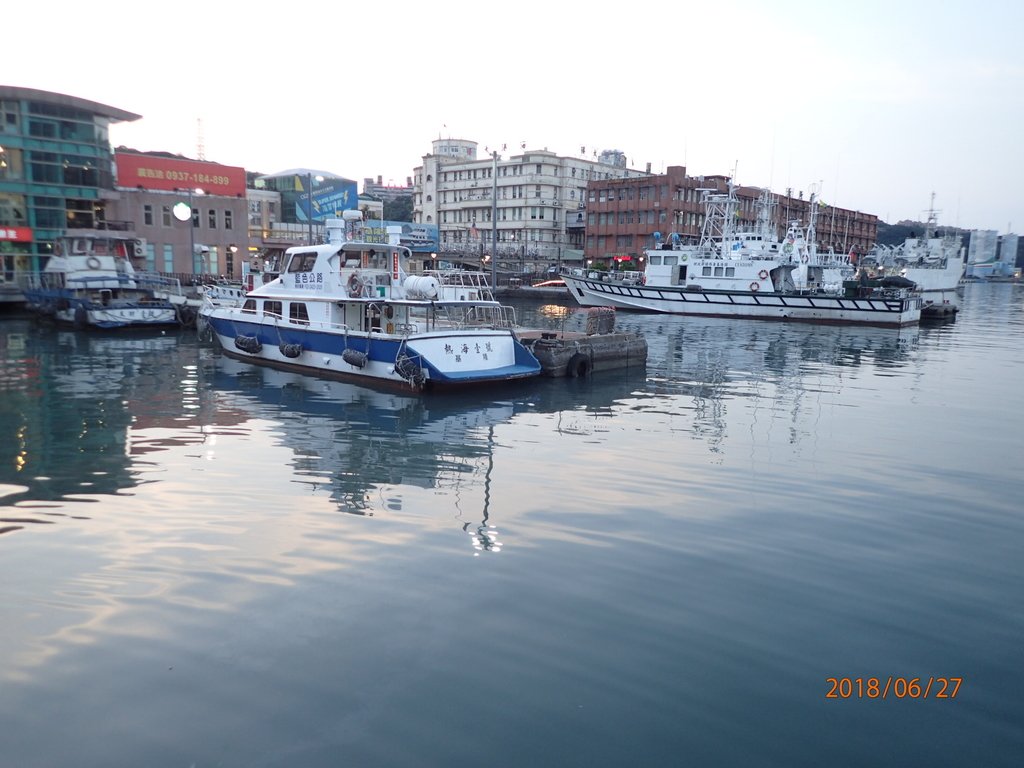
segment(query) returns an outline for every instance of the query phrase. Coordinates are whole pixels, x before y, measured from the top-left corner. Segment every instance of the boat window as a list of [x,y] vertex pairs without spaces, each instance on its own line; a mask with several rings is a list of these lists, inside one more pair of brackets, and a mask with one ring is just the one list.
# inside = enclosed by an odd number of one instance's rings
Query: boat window
[[307,308],[304,303],[291,302],[289,308],[289,320],[293,323],[308,325],[309,323],[309,317]]
[[316,261],[316,252],[301,252],[292,255],[287,268],[287,272],[291,273],[304,272],[311,272]]
[[282,317],[282,303],[279,301],[265,301],[263,307],[263,316],[270,316],[279,318]]
[[735,275],[735,267],[726,267],[725,274],[725,276],[730,277],[736,276]]
[[664,255],[664,265],[669,266],[676,266],[678,257],[674,255]]
[[242,312],[247,313],[256,314],[256,303],[255,299],[246,299],[242,307]]
[[714,266],[714,276],[720,277],[724,275],[724,268],[720,266],[716,266],[715,268]]
[[704,266],[702,271],[702,275],[705,276],[711,276],[712,272],[712,268],[709,266]]

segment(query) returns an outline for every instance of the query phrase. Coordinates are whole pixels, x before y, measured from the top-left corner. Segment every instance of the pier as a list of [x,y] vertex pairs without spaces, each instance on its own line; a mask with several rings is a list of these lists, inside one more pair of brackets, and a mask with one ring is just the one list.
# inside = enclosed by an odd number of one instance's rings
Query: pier
[[646,366],[648,347],[646,340],[642,335],[630,332],[618,332],[614,331],[615,311],[610,308],[595,308],[574,313],[573,318],[582,319],[582,330],[563,329],[556,331],[531,330],[520,332],[519,337],[542,365],[541,376],[579,378],[586,377],[596,372]]

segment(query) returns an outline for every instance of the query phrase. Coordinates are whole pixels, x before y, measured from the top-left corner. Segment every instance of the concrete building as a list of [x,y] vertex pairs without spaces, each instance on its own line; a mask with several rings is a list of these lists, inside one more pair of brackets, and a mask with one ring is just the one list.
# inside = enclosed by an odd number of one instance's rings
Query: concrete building
[[107,208],[119,196],[114,187],[113,161],[109,138],[109,125],[141,118],[135,113],[72,96],[22,87],[0,86],[0,301],[20,301],[20,275],[40,270],[52,252],[53,241],[69,229],[115,229],[122,233],[132,233],[134,221],[119,220]]
[[540,272],[549,265],[583,261],[583,217],[587,185],[595,181],[642,177],[644,173],[627,168],[624,154],[609,150],[592,160],[579,157],[565,157],[546,150],[531,150],[507,156],[489,150],[487,158],[477,158],[477,142],[459,139],[437,139],[432,144],[432,152],[424,156],[422,165],[414,170],[414,224],[436,225],[439,233],[439,257],[486,264],[491,255],[493,234],[497,234],[497,264],[500,269],[516,272]]
[[[688,176],[685,167],[669,166],[665,174],[644,176],[639,178],[593,180],[587,186],[585,221],[585,259],[606,264],[634,264],[639,268],[644,249],[654,247],[653,233],[658,232],[667,237],[673,233],[680,235],[684,242],[698,242],[705,219],[702,190],[728,191],[728,176]],[[819,249],[847,253],[864,254],[874,244],[877,234],[878,218],[874,215],[818,204],[816,220],[816,238]],[[810,196],[788,190],[775,196],[775,221],[780,234],[784,233],[788,222],[796,218],[807,223],[810,210]],[[737,187],[735,191],[739,201],[739,229],[754,229],[762,189],[754,187]]]
[[134,222],[134,230],[139,241],[134,266],[145,271],[174,275],[187,284],[197,277],[215,277],[240,278],[248,247],[246,181],[245,169],[157,152],[138,152],[118,149],[115,154],[117,199],[110,202],[110,209],[120,218]]
[[411,177],[407,177],[405,186],[391,185],[384,185],[382,176],[378,176],[375,181],[371,178],[364,178],[362,195],[372,197],[382,201],[388,202],[404,196],[410,196],[414,194],[414,189]]

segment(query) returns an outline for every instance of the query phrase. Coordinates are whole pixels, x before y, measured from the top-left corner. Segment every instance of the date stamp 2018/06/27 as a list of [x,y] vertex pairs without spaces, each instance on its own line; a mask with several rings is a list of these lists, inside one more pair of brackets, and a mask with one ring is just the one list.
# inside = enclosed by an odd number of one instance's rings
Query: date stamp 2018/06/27
[[963,681],[963,677],[945,677],[911,678],[888,676],[887,678],[867,677],[869,678],[831,677],[825,679],[828,689],[825,694],[826,699],[848,699],[853,698],[884,699],[892,697],[899,699],[955,699]]

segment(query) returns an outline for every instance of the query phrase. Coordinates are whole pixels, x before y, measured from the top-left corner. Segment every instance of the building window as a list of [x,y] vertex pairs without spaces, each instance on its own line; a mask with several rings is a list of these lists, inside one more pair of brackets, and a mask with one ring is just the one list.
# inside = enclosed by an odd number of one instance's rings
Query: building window
[[164,227],[168,227],[172,226],[171,211],[171,207],[165,204],[162,208],[162,224]]
[[145,226],[154,226],[154,212],[152,204],[147,204],[143,206],[143,218]]
[[225,230],[233,230],[233,214],[231,210],[225,210],[224,215],[224,226]]
[[173,273],[174,269],[173,246],[166,243],[163,247],[163,271],[169,273]]
[[215,209],[209,209],[208,214],[208,225],[209,229],[217,229],[217,217]]
[[193,228],[198,229],[200,226],[200,212],[198,208],[194,207],[192,209],[192,224]]

